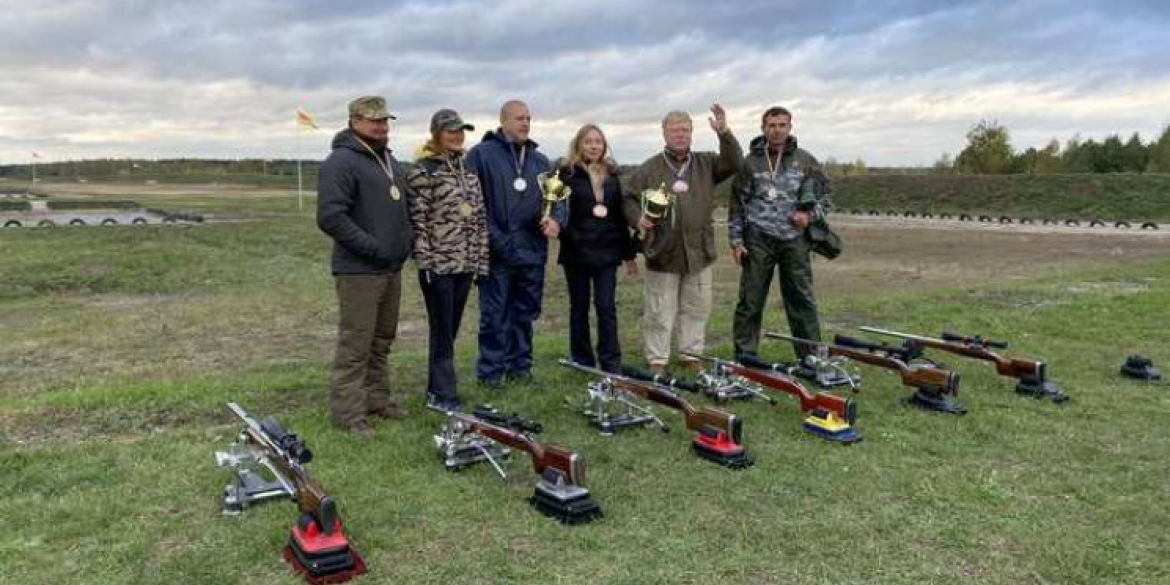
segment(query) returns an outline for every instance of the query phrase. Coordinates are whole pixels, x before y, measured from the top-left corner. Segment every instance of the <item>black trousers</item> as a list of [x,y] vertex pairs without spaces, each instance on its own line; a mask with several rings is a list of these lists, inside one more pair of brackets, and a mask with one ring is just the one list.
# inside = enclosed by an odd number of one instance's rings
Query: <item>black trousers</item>
[[[617,265],[599,267],[567,264],[562,266],[567,280],[570,302],[570,356],[573,361],[590,366],[598,366],[605,371],[618,372],[621,364],[621,352],[618,334],[616,303],[616,279]],[[596,358],[592,347],[589,315],[591,300],[597,316],[597,335]]]
[[427,392],[438,399],[446,401],[457,399],[457,382],[454,364],[454,344],[473,281],[473,275],[468,273],[443,275],[419,271],[419,277],[428,317],[429,335],[428,370],[428,381]]

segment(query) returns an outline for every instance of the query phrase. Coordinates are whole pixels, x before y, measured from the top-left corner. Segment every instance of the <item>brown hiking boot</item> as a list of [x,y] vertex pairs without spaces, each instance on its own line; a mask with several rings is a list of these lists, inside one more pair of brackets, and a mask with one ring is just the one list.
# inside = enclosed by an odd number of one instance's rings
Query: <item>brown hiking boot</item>
[[368,416],[386,420],[395,420],[402,419],[408,416],[409,412],[393,402],[383,407],[375,409],[369,411]]

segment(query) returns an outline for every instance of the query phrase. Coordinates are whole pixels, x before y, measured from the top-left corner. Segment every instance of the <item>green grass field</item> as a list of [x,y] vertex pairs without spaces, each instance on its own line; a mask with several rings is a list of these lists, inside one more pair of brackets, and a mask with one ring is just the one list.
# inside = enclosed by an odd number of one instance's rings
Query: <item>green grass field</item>
[[[215,195],[132,197],[154,208],[200,210],[222,221],[203,226],[0,230],[0,494],[0,513],[7,527],[0,539],[0,584],[298,583],[278,555],[297,513],[292,502],[268,504],[232,518],[219,515],[219,498],[229,472],[213,467],[213,452],[228,446],[239,429],[223,403],[235,400],[258,417],[273,414],[303,437],[318,457],[309,467],[340,503],[348,534],[372,570],[355,583],[829,583],[1160,584],[1170,579],[1167,462],[1170,458],[1170,387],[1123,380],[1115,372],[1128,353],[1145,353],[1165,368],[1170,361],[1170,245],[1160,239],[988,234],[956,240],[948,230],[888,232],[845,227],[846,257],[816,266],[824,320],[834,333],[867,323],[929,334],[948,328],[1012,340],[1011,354],[1044,359],[1073,403],[1065,408],[1020,397],[984,363],[937,355],[963,374],[962,401],[972,412],[960,418],[907,409],[899,403],[907,394],[885,371],[865,368],[858,426],[866,440],[847,448],[805,435],[795,400],[728,405],[744,419],[752,469],[732,472],[695,458],[679,416],[659,410],[674,430],[598,436],[578,413],[586,379],[553,365],[568,350],[564,277],[550,266],[536,352],[539,389],[512,389],[500,398],[470,385],[478,310],[473,298],[458,349],[465,401],[483,401],[542,420],[545,440],[579,450],[589,463],[586,485],[606,512],[603,520],[569,528],[538,515],[526,503],[536,479],[526,458],[514,457],[503,482],[487,466],[449,474],[438,459],[431,438],[442,418],[424,410],[426,318],[414,274],[404,277],[403,320],[392,358],[395,385],[415,417],[379,425],[372,441],[334,431],[325,413],[325,383],[337,316],[326,262],[328,243],[287,192],[279,196]],[[734,268],[721,258],[709,335],[711,353],[727,356],[736,285]],[[640,283],[626,280],[618,291],[626,361],[638,363]],[[766,316],[766,328],[784,327],[775,303]],[[791,352],[776,342],[764,342],[770,356],[787,358]]]

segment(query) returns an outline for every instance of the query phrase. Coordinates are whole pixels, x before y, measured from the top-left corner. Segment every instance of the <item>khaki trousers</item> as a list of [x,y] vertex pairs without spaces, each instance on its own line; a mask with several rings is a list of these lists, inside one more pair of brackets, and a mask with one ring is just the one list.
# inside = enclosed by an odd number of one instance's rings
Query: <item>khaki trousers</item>
[[368,413],[388,407],[392,403],[387,380],[387,357],[397,332],[401,291],[400,271],[384,274],[343,274],[334,276],[339,305],[339,324],[338,341],[331,375],[330,396],[330,411],[335,424],[346,428],[364,419]]
[[653,365],[669,363],[672,333],[678,328],[678,348],[680,352],[700,354],[704,351],[706,323],[710,313],[713,295],[712,289],[713,267],[708,266],[699,272],[685,275],[647,270],[645,274],[643,302],[644,306],[643,325],[644,351],[647,362]]

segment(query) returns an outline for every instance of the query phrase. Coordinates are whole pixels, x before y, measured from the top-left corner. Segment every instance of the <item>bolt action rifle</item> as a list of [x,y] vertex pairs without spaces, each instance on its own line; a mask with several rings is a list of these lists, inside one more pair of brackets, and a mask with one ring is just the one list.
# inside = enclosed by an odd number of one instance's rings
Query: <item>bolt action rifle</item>
[[[310,476],[304,465],[312,461],[312,453],[295,434],[287,431],[272,416],[259,423],[233,401],[227,406],[245,425],[231,451],[216,453],[217,466],[230,466],[236,474],[236,483],[225,490],[224,509],[225,514],[238,514],[250,504],[278,497],[292,497],[300,508],[300,518],[292,528],[290,539],[283,552],[284,559],[310,583],[339,583],[366,572],[366,566],[359,553],[351,547],[343,529],[336,502],[325,494],[320,484]],[[268,469],[274,477],[275,481],[263,482],[248,466],[258,463]]]
[[[654,383],[634,379],[563,359],[558,361],[562,366],[597,376],[601,380],[590,384],[590,393],[597,410],[587,412],[591,417],[591,421],[605,432],[612,432],[620,427],[612,426],[603,407],[603,402],[621,402],[625,404],[633,403],[622,395],[628,394],[679,411],[683,414],[687,428],[698,433],[693,442],[693,449],[698,456],[733,469],[749,468],[754,463],[746,454],[742,445],[742,420],[735,414],[709,407],[696,407],[680,396]],[[664,432],[670,429],[654,417]]]
[[790,377],[771,371],[767,371],[711,356],[683,353],[684,357],[700,360],[712,364],[707,376],[717,379],[726,378],[738,378],[740,383],[751,383],[767,389],[796,396],[800,400],[802,412],[808,415],[803,425],[804,430],[827,440],[848,443],[859,441],[861,437],[852,426],[856,419],[856,403],[851,399],[824,392],[812,392]]
[[651,382],[666,387],[671,390],[676,389],[694,393],[701,393],[720,403],[735,400],[757,398],[762,399],[775,406],[777,400],[765,393],[756,385],[750,383],[738,376],[715,375],[705,372],[700,374],[692,381],[668,376],[664,374],[655,374],[632,366],[622,365],[620,369],[621,374],[634,379]]
[[910,364],[892,355],[855,348],[798,338],[774,332],[765,332],[766,337],[800,343],[817,348],[818,353],[823,353],[827,357],[843,357],[859,362],[898,372],[903,385],[916,390],[907,403],[921,408],[961,415],[966,413],[967,409],[955,400],[959,390],[960,377],[957,373],[939,368],[932,364]]
[[962,356],[991,362],[995,364],[997,374],[1019,380],[1015,392],[1039,399],[1048,398],[1059,404],[1066,403],[1069,399],[1063,391],[1047,379],[1047,366],[1044,362],[1038,361],[1003,357],[990,350],[995,349],[1007,349],[1008,342],[995,341],[979,336],[965,336],[943,331],[939,339],[872,327],[859,327],[862,331],[901,338],[907,347],[924,348],[931,348]]
[[585,474],[584,456],[563,447],[542,444],[533,437],[542,427],[539,423],[515,415],[505,416],[489,406],[479,406],[472,416],[454,411],[442,411],[448,417],[440,433],[434,436],[435,444],[448,469],[456,471],[481,461],[488,461],[503,478],[507,477],[497,460],[508,457],[511,448],[528,453],[531,457],[535,471],[540,477],[529,503],[544,515],[555,518],[566,524],[586,523],[602,515],[600,507],[590,497],[589,491],[582,486]]

